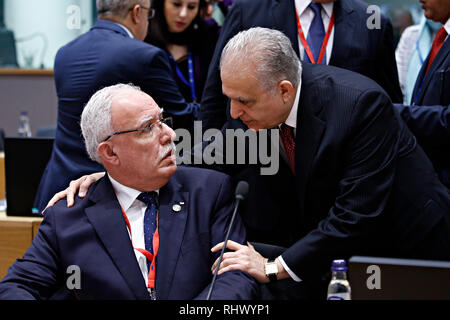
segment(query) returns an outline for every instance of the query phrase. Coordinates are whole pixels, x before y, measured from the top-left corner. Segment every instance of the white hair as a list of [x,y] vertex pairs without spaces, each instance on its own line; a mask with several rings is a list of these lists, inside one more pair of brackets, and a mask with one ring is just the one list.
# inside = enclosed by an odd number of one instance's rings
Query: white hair
[[80,125],[85,142],[86,149],[90,158],[95,161],[101,163],[101,159],[97,152],[98,145],[106,139],[113,131],[111,121],[111,107],[113,98],[120,92],[124,90],[134,90],[141,92],[140,88],[131,84],[118,84],[112,86],[106,87],[96,92],[90,99],[82,112]]
[[99,16],[100,17],[115,16],[123,18],[128,14],[128,10],[137,4],[143,6],[147,5],[145,0],[96,0],[97,11]]
[[276,89],[278,83],[283,80],[289,80],[296,88],[300,82],[301,66],[300,61],[292,47],[290,40],[282,32],[267,28],[258,27],[239,32],[229,40],[222,52],[220,63],[221,72],[224,66],[236,68],[236,72],[248,72],[251,67],[254,70],[255,74],[262,89],[271,92]]

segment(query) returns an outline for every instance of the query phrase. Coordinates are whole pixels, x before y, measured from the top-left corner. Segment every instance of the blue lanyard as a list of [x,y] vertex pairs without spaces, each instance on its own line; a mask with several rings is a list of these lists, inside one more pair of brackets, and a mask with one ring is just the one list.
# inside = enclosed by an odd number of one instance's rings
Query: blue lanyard
[[412,105],[417,105],[419,99],[420,93],[421,93],[425,78],[426,74],[422,77],[419,88],[418,89],[415,98],[414,96],[414,101]]
[[424,61],[423,57],[420,51],[419,45],[419,41],[417,41],[416,44],[416,50],[418,53],[419,58],[420,60],[422,66],[424,62]]
[[178,65],[172,55],[168,52],[169,57],[173,62],[175,66],[175,70],[180,80],[185,84],[190,87],[192,100],[193,102],[197,102],[197,99],[195,91],[194,69],[192,54],[188,48],[188,65],[189,83],[186,79],[179,68]]

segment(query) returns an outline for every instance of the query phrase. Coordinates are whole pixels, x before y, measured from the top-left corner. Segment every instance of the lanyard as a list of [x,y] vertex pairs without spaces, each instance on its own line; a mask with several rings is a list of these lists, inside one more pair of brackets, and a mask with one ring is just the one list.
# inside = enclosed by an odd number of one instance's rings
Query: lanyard
[[418,89],[414,98],[414,101],[412,105],[417,105],[419,99],[420,93],[421,93],[425,78],[426,74],[427,73],[425,73],[421,80],[420,85]]
[[[321,64],[322,61],[325,54],[330,35],[334,25],[335,16],[334,15],[334,10],[333,10],[328,27],[326,34],[323,41],[318,59],[317,64]],[[303,46],[311,62],[312,63],[316,63],[313,56],[312,52],[308,44],[301,26],[299,18],[297,11],[296,12],[296,16],[298,33]]]
[[[144,255],[151,264],[149,269],[148,282],[147,288],[150,289],[151,294],[153,294],[155,286],[156,268],[156,257],[158,253],[159,245],[159,227],[158,229],[159,223],[159,209],[157,212],[157,225],[156,230],[154,234],[152,242],[153,242],[154,255],[147,250],[133,247],[136,250]],[[128,230],[130,234],[130,239],[132,243],[132,237],[131,226],[129,221],[123,209],[121,208],[126,225]]]
[[424,60],[422,55],[420,51],[419,45],[419,41],[417,41],[416,44],[416,50],[418,54],[420,62],[421,62],[421,66],[424,62]]
[[175,66],[175,70],[177,75],[181,81],[185,84],[190,87],[192,100],[193,102],[197,102],[197,99],[195,91],[194,67],[193,62],[192,53],[188,48],[188,66],[189,82],[188,82],[179,68],[177,63],[171,54],[168,51],[168,56]]

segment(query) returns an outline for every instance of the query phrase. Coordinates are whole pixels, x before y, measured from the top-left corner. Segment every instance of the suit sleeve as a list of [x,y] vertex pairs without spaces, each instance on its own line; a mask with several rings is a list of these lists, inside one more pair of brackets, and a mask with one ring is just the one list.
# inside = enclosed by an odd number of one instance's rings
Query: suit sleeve
[[177,86],[170,73],[171,68],[166,54],[161,50],[157,50],[155,54],[152,57],[148,66],[148,71],[145,73],[145,77],[143,81],[143,86],[141,89],[149,94],[153,97],[160,107],[164,108],[164,111],[176,116],[187,115],[193,114],[196,119],[198,115],[199,104],[194,102],[190,103],[187,103],[179,91]]
[[[377,229],[390,196],[395,174],[399,136],[399,120],[387,96],[374,90],[362,94],[353,107],[351,121],[342,150],[343,168],[341,178],[338,183],[335,201],[325,217],[318,223],[317,227],[310,232],[283,253],[282,257],[290,269],[299,277],[304,280],[320,277],[329,267],[332,260],[340,258],[347,259],[356,252],[360,252],[378,238],[381,231]],[[306,215],[314,215],[314,212],[307,212]]]
[[[218,276],[217,276],[211,296],[211,300],[247,300],[254,299],[257,294],[257,285],[254,279],[247,273],[240,271],[230,271]],[[215,210],[216,213],[213,219],[211,229],[212,245],[222,242],[225,238],[232,214],[233,206],[233,192],[231,180],[228,176],[222,182],[221,188],[218,195]],[[229,238],[229,239],[242,244],[246,244],[246,234],[244,226],[238,213],[236,215]],[[210,283],[199,295],[196,299],[206,299],[208,293],[211,285]],[[214,255],[213,261],[220,256],[220,251]]]
[[384,18],[385,22],[381,34],[378,45],[376,46],[377,50],[376,68],[377,76],[376,74],[377,79],[374,79],[387,93],[394,103],[400,103],[403,101],[403,97],[399,82],[399,78],[398,74],[397,65],[395,58],[395,50],[393,36],[393,30],[391,22],[386,18]]
[[443,106],[439,105],[433,106],[409,106],[398,104],[394,106],[399,112],[403,120],[405,121],[409,128],[417,138],[422,141],[430,141],[434,146],[450,148],[450,110],[449,106]]
[[60,263],[56,237],[54,228],[53,207],[47,209],[46,214],[37,234],[30,247],[25,254],[22,259],[18,259],[9,269],[7,274],[0,283],[0,300],[21,300],[48,299],[57,291],[58,285],[61,285],[62,280],[62,276],[60,272]]
[[221,31],[208,72],[199,113],[199,119],[203,121],[202,125],[204,130],[212,128],[221,129],[227,119],[227,111],[226,113],[228,99],[222,92],[222,84],[220,76],[220,60],[223,49],[229,40],[240,31],[242,30],[242,17],[240,4],[239,2],[235,2],[228,13]]

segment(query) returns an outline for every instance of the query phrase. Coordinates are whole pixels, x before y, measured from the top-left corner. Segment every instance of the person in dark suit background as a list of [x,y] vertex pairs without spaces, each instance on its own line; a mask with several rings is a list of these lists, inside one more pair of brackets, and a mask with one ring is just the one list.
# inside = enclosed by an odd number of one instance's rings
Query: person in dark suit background
[[146,92],[152,95],[159,105],[163,107],[167,115],[176,116],[196,115],[198,107],[197,103],[186,103],[171,76],[171,71],[166,54],[161,50],[143,42],[148,30],[148,21],[151,16],[150,0],[97,0],[99,19],[90,31],[80,36],[60,49],[56,55],[54,70],[56,87],[58,98],[58,114],[56,136],[51,158],[44,172],[36,197],[34,207],[42,210],[53,194],[63,189],[70,180],[83,174],[95,172],[102,170],[101,165],[90,160],[86,153],[79,126],[80,115],[88,99],[100,88],[118,83],[132,83],[139,86]]
[[443,0],[422,0],[426,18],[443,24],[436,34],[430,54],[424,62],[417,78],[412,96],[411,105],[395,105],[403,118],[431,160],[443,183],[450,188],[450,93],[450,42],[449,38],[450,30],[450,2]]
[[[380,25],[368,30],[367,24],[371,25],[374,21],[371,17],[373,13],[367,13],[368,5],[360,0],[321,0],[316,2],[321,8],[322,32],[326,32],[334,12],[335,22],[327,44],[325,56],[321,62],[360,73],[376,81],[388,94],[393,101],[400,103],[402,99],[395,59],[392,26],[388,19],[381,14],[380,19]],[[225,20],[209,70],[199,114],[204,129],[213,128],[221,129],[226,120],[230,118],[227,108],[227,99],[222,93],[222,85],[219,72],[219,62],[221,53],[228,40],[240,31],[259,26],[280,30],[288,36],[297,55],[303,61],[308,60],[302,43],[299,39],[296,17],[297,12],[307,41],[312,48],[309,36],[309,30],[314,23],[315,15],[309,0],[261,0],[257,1],[247,0],[237,0],[231,8]]]
[[[189,102],[200,102],[209,66],[219,34],[220,29],[214,19],[203,19],[208,3],[204,0],[152,0],[152,7],[155,11],[155,16],[150,22],[148,34],[145,41],[162,49],[167,53],[171,68],[171,74],[185,100]],[[191,113],[190,115],[180,116],[174,119],[174,128],[183,128],[193,132],[194,118]]]
[[[363,76],[340,68],[299,62],[288,38],[278,31],[262,28],[253,28],[236,35],[224,48],[220,63],[223,92],[230,100],[231,116],[235,119],[227,123],[224,128],[240,128],[243,124],[256,131],[280,127],[279,131],[284,160],[277,174],[273,176],[259,175],[259,166],[250,166],[239,173],[241,179],[246,177],[250,185],[246,206],[241,213],[248,232],[248,239],[276,245],[284,244],[287,248],[271,262],[252,247],[231,242],[227,246],[235,252],[225,253],[220,272],[239,270],[247,271],[261,283],[283,279],[309,282],[313,287],[318,285],[334,259],[360,255],[404,257],[443,260],[450,260],[450,196],[438,179],[429,160],[395,110],[390,99],[376,83]],[[322,287],[317,289],[318,297],[325,297],[326,282],[322,282]],[[278,271],[267,273],[273,263]],[[219,251],[223,244],[219,244],[212,251]]]
[[[81,126],[88,153],[93,160],[101,162],[107,171],[107,175],[90,188],[89,194],[83,199],[78,199],[72,208],[67,208],[63,202],[48,209],[38,233],[23,258],[16,261],[0,283],[0,299],[49,299],[56,293],[67,298],[90,299],[206,299],[212,277],[209,270],[217,255],[210,252],[211,245],[223,240],[227,231],[233,207],[233,193],[231,179],[222,173],[205,169],[181,167],[177,169],[173,141],[176,133],[165,124],[161,110],[152,98],[135,87],[120,84],[99,90],[87,104],[81,117]],[[211,299],[250,299],[256,297],[257,287],[252,277],[240,270],[217,277]],[[239,217],[234,221],[230,236],[234,241],[245,243],[245,230]],[[71,288],[64,286],[68,283],[66,271],[70,266],[76,266],[80,272],[78,287]],[[144,194],[153,198],[153,202],[147,203]]]

